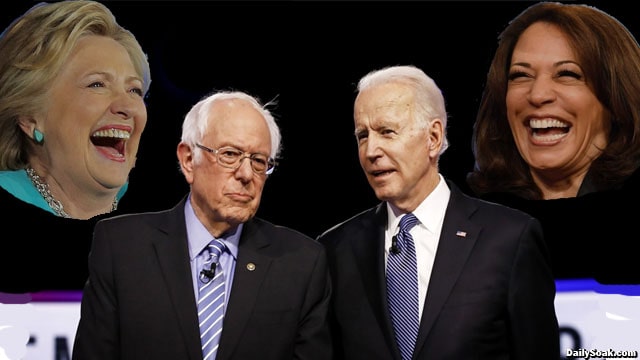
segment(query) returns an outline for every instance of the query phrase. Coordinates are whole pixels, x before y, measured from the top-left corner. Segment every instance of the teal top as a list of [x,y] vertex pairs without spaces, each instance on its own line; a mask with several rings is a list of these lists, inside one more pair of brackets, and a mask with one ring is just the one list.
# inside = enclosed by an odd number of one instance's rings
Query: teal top
[[[25,169],[19,170],[10,170],[0,171],[0,186],[15,197],[21,200],[50,212],[55,215],[57,215],[36,189],[31,180],[27,174]],[[128,187],[128,182],[126,182],[120,189],[116,196],[116,201],[120,201]]]

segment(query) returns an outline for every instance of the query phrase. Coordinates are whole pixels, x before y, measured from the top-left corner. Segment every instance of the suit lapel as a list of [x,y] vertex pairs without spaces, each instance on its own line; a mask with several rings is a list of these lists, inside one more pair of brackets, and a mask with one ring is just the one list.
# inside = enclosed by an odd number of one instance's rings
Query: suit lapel
[[[358,265],[359,271],[365,292],[373,310],[377,322],[383,334],[389,348],[392,349],[396,347],[392,324],[389,317],[386,292],[386,281],[384,257],[384,238],[385,226],[387,222],[387,212],[386,203],[382,202],[364,217],[357,234],[354,234],[351,242],[354,254],[355,261]],[[375,272],[372,277],[371,268]]]
[[480,227],[469,220],[469,216],[477,207],[474,203],[465,198],[455,185],[448,182],[451,192],[451,197],[446,212],[436,255],[424,306],[415,352],[417,353],[422,346],[463,269],[480,232]]
[[239,244],[238,258],[236,263],[232,288],[225,315],[220,349],[218,354],[218,358],[225,358],[234,353],[236,347],[241,339],[243,330],[247,325],[251,314],[258,297],[259,290],[272,262],[271,257],[264,254],[263,249],[271,245],[267,235],[260,228],[259,224],[252,220],[244,224]]
[[156,237],[153,243],[154,248],[171,301],[174,307],[187,349],[191,358],[195,359],[202,358],[200,338],[196,307],[196,303],[192,281],[184,214],[185,197],[176,207],[167,212],[165,216],[158,218],[158,229],[165,236]]

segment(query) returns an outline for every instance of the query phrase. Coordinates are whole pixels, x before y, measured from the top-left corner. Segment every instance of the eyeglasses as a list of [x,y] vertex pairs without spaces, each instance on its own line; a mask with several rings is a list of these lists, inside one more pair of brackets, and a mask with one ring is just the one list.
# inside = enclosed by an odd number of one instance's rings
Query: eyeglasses
[[242,161],[246,158],[250,159],[251,166],[253,171],[258,174],[265,174],[270,175],[273,171],[277,163],[274,159],[263,154],[259,153],[254,153],[250,154],[233,147],[224,147],[217,149],[212,149],[203,145],[196,143],[199,148],[215,155],[218,162],[221,166],[235,170],[239,168]]

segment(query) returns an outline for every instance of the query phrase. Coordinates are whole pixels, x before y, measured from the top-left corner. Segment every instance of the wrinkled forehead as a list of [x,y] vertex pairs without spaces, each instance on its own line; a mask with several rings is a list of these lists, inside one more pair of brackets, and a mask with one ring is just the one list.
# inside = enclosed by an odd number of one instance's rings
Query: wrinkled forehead
[[354,119],[356,126],[370,126],[378,122],[386,122],[405,121],[410,117],[413,112],[414,106],[414,98],[413,93],[404,86],[400,86],[394,83],[376,86],[362,91],[357,96],[354,106]]
[[405,111],[412,108],[414,97],[413,92],[405,84],[395,83],[388,83],[375,86],[362,90],[357,96],[354,105],[354,114],[394,111]]

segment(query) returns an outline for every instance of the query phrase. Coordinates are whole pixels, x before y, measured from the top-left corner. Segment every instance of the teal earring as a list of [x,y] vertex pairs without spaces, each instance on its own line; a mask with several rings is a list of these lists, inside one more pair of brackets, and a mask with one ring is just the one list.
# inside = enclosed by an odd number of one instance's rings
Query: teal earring
[[33,137],[37,144],[42,144],[44,140],[44,134],[40,131],[39,130],[34,128],[33,133]]

